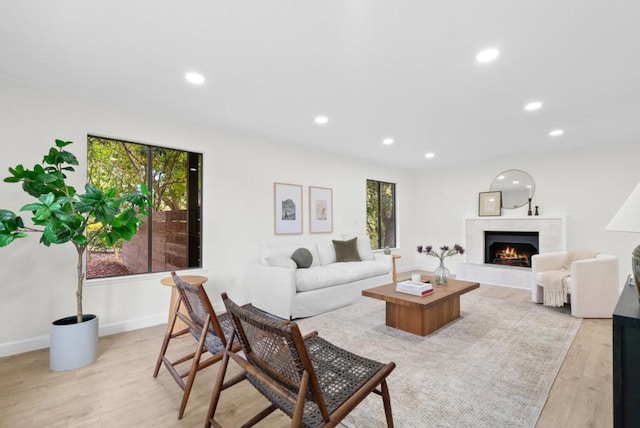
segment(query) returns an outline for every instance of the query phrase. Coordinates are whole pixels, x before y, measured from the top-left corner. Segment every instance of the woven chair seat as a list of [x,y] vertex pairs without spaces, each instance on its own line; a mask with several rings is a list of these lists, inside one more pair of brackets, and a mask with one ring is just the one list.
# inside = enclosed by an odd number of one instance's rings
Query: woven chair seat
[[[206,335],[204,345],[207,351],[213,354],[218,354],[223,352],[226,345],[226,341],[223,342],[216,334],[213,324],[209,325],[209,334]],[[217,316],[225,338],[230,337],[233,327],[230,317],[226,312]],[[192,328],[189,329],[191,333],[198,342],[200,339],[200,331]],[[234,339],[234,343],[238,343],[237,337]]]
[[[314,336],[304,340],[313,366],[316,372],[318,379],[328,411],[332,413],[342,404],[351,397],[370,379],[385,366],[382,363],[365,358],[338,347],[318,336]],[[256,378],[248,374],[246,379],[270,401],[276,402],[278,407],[291,417],[293,415],[294,407],[292,401],[296,400],[296,393],[292,390],[290,400],[286,400]],[[305,428],[316,428],[324,423],[320,410],[315,402],[308,399],[305,403],[302,421]]]

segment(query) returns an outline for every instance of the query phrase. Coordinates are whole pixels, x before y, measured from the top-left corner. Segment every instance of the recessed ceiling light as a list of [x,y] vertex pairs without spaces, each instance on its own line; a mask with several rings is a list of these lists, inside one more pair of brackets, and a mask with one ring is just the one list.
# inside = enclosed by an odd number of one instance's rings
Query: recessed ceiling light
[[503,175],[501,175],[497,177],[499,180],[502,180],[506,177]]
[[528,111],[532,111],[539,110],[542,106],[542,102],[538,101],[532,101],[534,102],[530,102],[525,105],[524,110]]
[[495,60],[499,57],[500,53],[499,49],[491,48],[490,49],[486,49],[478,53],[476,57],[477,62],[484,63],[491,62]]
[[381,142],[385,145],[392,145],[394,143],[394,139],[390,138],[386,138]]
[[425,158],[430,159],[435,157],[435,154],[431,152],[425,154]]
[[561,129],[556,129],[549,132],[549,134],[551,137],[555,137],[563,135],[564,131]]
[[203,76],[201,74],[194,72],[188,72],[190,73],[186,73],[185,77],[187,81],[193,84],[199,84],[197,85],[203,84],[205,80]]
[[512,180],[512,184],[515,184],[513,185],[518,184],[519,184],[519,181],[518,180],[514,180],[513,182]]
[[328,123],[328,118],[325,116],[318,116],[314,119],[315,121],[315,123],[319,125],[323,125]]

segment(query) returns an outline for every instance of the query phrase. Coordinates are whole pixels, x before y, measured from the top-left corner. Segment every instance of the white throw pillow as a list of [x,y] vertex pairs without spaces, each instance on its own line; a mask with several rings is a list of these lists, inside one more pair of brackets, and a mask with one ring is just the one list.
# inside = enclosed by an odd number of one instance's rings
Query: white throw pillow
[[292,269],[296,269],[297,267],[296,262],[289,257],[283,255],[273,255],[265,258],[266,263],[270,266],[287,268]]
[[278,244],[263,244],[260,245],[260,260],[262,264],[269,264],[266,259],[273,256],[279,255],[283,255],[289,258],[298,247],[307,248],[311,253],[313,257],[312,266],[320,266],[320,258],[318,252],[317,246],[315,243],[311,244],[307,243],[288,243],[280,245]]
[[324,242],[318,242],[317,247],[320,259],[319,261],[321,266],[324,266],[336,262],[336,256],[334,247],[332,241],[328,241]]
[[373,260],[375,259],[373,251],[371,247],[371,242],[369,238],[366,234],[364,235],[344,234],[343,232],[342,237],[343,241],[344,240],[352,239],[353,237],[357,237],[357,244],[358,250],[361,260]]

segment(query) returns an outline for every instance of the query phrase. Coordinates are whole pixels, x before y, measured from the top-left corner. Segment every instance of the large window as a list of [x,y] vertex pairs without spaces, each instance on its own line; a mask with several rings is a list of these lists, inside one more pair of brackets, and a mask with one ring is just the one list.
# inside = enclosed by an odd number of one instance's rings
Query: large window
[[[88,182],[103,190],[114,188],[118,192],[127,192],[145,182],[150,190],[153,206],[138,233],[132,240],[122,242],[114,249],[96,245],[87,249],[87,278],[95,278],[175,270],[188,268],[201,267],[201,198],[202,154],[93,136],[88,136]],[[91,223],[88,228],[99,226]]]
[[367,180],[366,186],[367,210],[367,231],[371,240],[372,248],[377,249],[388,247],[391,248],[396,247],[396,219],[395,184],[372,180]]

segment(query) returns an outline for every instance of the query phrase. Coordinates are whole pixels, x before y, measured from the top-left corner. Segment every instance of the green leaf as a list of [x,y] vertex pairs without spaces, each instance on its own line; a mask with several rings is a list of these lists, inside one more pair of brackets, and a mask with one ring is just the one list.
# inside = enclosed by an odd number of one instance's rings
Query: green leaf
[[51,216],[51,212],[47,206],[42,206],[34,212],[34,216],[32,219],[33,222],[40,225],[44,224]]
[[3,181],[9,183],[14,183],[19,182],[23,179],[16,177],[7,177],[6,179],[5,177]]
[[60,178],[53,174],[49,173],[45,173],[37,176],[37,180],[42,183],[51,183],[56,181]]
[[73,144],[73,142],[69,141],[65,141],[56,139],[55,141],[55,145],[60,148],[62,148],[68,145]]
[[45,228],[43,234],[41,238],[41,242],[46,246],[48,246],[52,243],[56,243],[57,241],[57,237],[52,223],[49,223]]
[[23,206],[20,210],[21,211],[28,211],[32,212],[37,210],[44,206],[42,203],[39,203],[35,202],[33,203],[27,204]]
[[116,189],[112,188],[110,189],[108,189],[105,193],[105,198],[114,198],[116,194]]
[[74,235],[73,242],[76,244],[80,246],[86,246],[88,242],[87,243],[87,238],[83,235],[76,235],[75,237]]
[[19,178],[23,178],[24,176],[25,171],[23,166],[21,163],[14,168],[9,167],[9,172],[15,177]]
[[60,220],[67,223],[72,223],[76,221],[77,217],[77,215],[72,213],[72,212],[68,213],[58,209],[53,211],[53,215]]
[[16,218],[16,214],[13,212],[8,210],[0,209],[0,221],[4,221],[13,220]]
[[77,165],[79,164],[77,158],[72,153],[65,151],[61,151],[60,154],[61,159],[68,164],[73,165]]
[[58,153],[60,152],[58,152],[54,147],[50,148],[49,153],[43,157],[43,162],[50,165],[55,165],[59,163],[58,160]]
[[38,199],[44,204],[48,206],[49,206],[54,202],[55,198],[54,194],[50,192],[50,193],[43,195]]
[[146,183],[141,183],[140,186],[141,191],[143,195],[150,196],[151,194]]
[[14,236],[15,235],[11,234],[0,233],[0,247],[4,247],[10,244],[14,240]]

